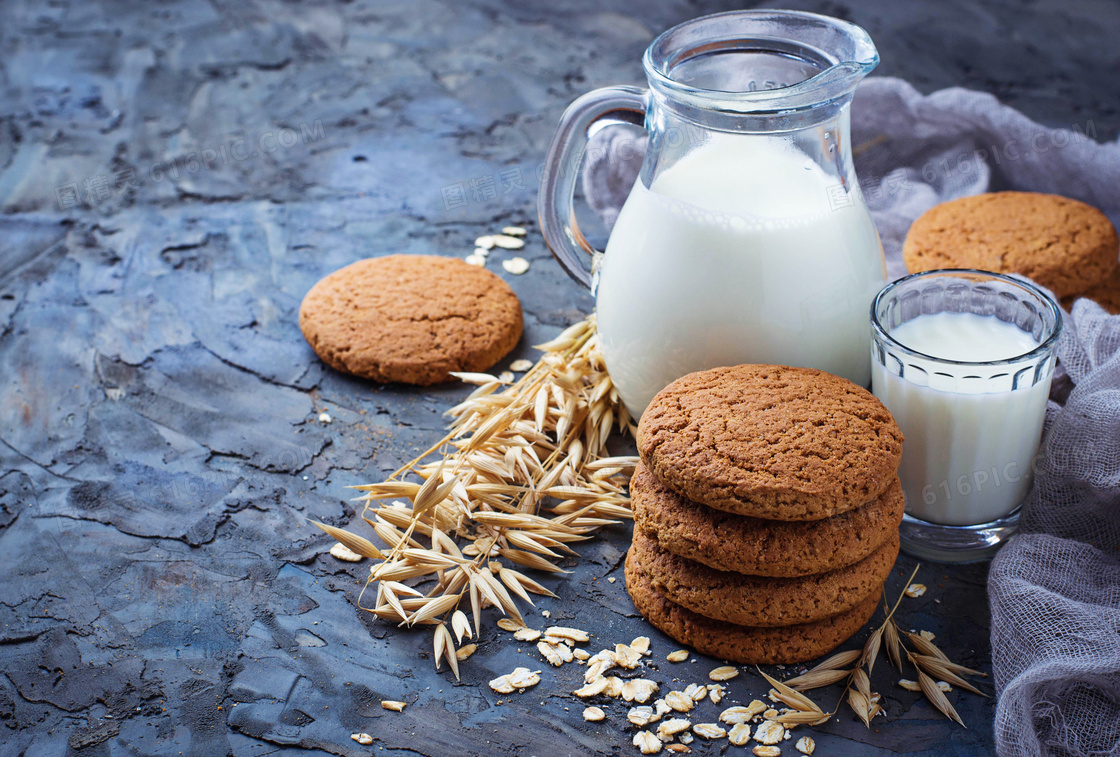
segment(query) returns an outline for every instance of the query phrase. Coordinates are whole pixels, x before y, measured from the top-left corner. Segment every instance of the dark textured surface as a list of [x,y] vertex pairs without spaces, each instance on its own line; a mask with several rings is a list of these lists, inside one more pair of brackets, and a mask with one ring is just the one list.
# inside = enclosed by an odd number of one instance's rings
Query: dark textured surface
[[[85,3],[43,1],[0,5],[0,568],[0,755],[81,755],[634,754],[620,708],[604,724],[585,724],[570,696],[579,668],[546,669],[543,684],[523,696],[499,697],[484,682],[534,658],[496,631],[486,631],[458,686],[430,669],[428,637],[372,622],[354,608],[364,567],[323,556],[331,542],[308,525],[307,517],[343,525],[354,517],[345,486],[378,478],[440,436],[444,411],[464,390],[383,388],[325,370],[302,340],[295,317],[300,298],[320,276],[362,257],[392,252],[466,254],[475,235],[534,217],[536,171],[561,109],[595,85],[640,82],[639,54],[657,30],[730,4],[673,2],[649,6],[602,0],[569,3],[419,0],[331,4],[227,1]],[[1117,132],[1119,14],[1111,1],[891,3],[792,2],[866,25],[884,56],[880,73],[904,76],[924,91],[955,85],[987,90],[1052,127],[1091,122],[1102,140]],[[953,693],[969,730],[949,725],[913,694],[894,687],[885,665],[875,672],[889,714],[868,732],[847,713],[816,733],[820,755],[990,753],[992,702]],[[583,546],[584,561],[547,602],[553,620],[592,629],[603,642],[625,641],[645,631],[619,581],[627,531]],[[903,604],[902,625],[932,630],[960,663],[988,667],[986,566],[923,570],[929,594]],[[526,308],[526,335],[514,358],[588,310],[592,302],[565,278],[534,235],[525,252],[534,268],[510,280]],[[734,699],[763,693],[757,678],[742,675],[728,687]],[[903,557],[887,587],[893,596],[913,563]],[[411,702],[401,715],[380,710],[382,697]],[[375,735],[373,747],[360,747],[347,737],[356,730]],[[656,659],[672,647],[653,632]],[[697,681],[711,662],[686,668]]]

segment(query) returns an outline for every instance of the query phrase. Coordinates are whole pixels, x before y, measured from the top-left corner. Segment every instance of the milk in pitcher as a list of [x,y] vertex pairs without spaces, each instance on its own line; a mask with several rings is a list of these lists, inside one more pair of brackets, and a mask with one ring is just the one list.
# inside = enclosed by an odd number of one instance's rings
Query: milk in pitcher
[[818,368],[867,387],[870,381],[868,307],[886,277],[878,235],[863,202],[851,202],[838,177],[830,175],[812,158],[781,137],[712,133],[706,143],[657,173],[649,189],[637,180],[612,231],[600,268],[597,295],[598,323],[604,359],[625,404],[637,417],[660,389],[685,373],[724,365],[767,363]]

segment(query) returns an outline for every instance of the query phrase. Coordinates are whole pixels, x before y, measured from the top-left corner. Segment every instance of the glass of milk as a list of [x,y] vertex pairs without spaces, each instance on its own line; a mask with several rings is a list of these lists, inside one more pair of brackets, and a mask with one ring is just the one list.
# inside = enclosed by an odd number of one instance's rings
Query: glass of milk
[[[867,386],[871,378],[866,310],[886,279],[883,252],[853,168],[849,128],[850,103],[857,85],[878,63],[877,51],[864,29],[838,19],[802,12],[759,10],[724,13],[691,20],[663,33],[649,46],[642,61],[649,88],[608,87],[583,95],[566,110],[549,150],[538,201],[542,233],[564,269],[595,293],[598,329],[605,363],[629,411],[639,417],[658,390],[685,373],[724,365],[768,363],[819,368]],[[591,249],[573,216],[573,193],[588,135],[607,124],[643,125],[649,136],[641,171],[617,219],[603,254]]]
[[968,561],[986,558],[1017,530],[1019,510],[1032,482],[1055,360],[1055,349],[1062,327],[1061,311],[1049,296],[1028,282],[1000,274],[964,269],[952,269],[913,274],[886,286],[875,299],[871,311],[873,392],[893,414],[905,436],[900,473],[907,504],[902,530],[902,549],[917,556],[945,561]]

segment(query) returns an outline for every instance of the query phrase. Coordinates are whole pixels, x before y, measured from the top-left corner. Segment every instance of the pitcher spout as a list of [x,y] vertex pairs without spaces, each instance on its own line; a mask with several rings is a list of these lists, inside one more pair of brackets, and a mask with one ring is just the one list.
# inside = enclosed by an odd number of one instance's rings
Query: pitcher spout
[[706,112],[705,121],[711,124],[711,112],[727,114],[725,126],[730,131],[761,129],[757,122],[737,127],[733,117],[772,119],[801,113],[800,125],[817,110],[821,118],[831,117],[829,112],[848,103],[858,83],[877,66],[879,59],[874,43],[863,28],[842,20],[806,12],[745,11],[724,13],[686,22],[663,33],[647,49],[643,62],[654,98],[687,119],[691,110]]

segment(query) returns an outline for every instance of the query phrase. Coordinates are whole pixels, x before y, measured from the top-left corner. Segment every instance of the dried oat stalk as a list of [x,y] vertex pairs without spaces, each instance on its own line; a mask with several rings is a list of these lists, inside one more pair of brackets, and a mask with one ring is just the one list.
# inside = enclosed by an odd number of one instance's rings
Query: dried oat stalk
[[[387,549],[379,549],[366,539],[333,527],[316,524],[352,550],[375,561],[359,605],[377,617],[406,626],[422,624],[435,626],[433,646],[437,668],[444,659],[458,678],[455,643],[470,635],[468,611],[477,634],[484,609],[492,606],[517,624],[523,624],[520,605],[532,603],[530,594],[553,595],[523,570],[563,573],[559,560],[577,555],[571,545],[589,539],[598,529],[632,516],[626,487],[637,460],[633,457],[605,457],[606,443],[614,428],[635,429],[603,364],[593,315],[541,346],[543,357],[516,382],[482,373],[456,374],[463,381],[477,386],[465,400],[447,412],[453,420],[448,434],[430,449],[380,483],[353,487],[362,491],[363,517]],[[369,607],[362,601],[372,589],[374,597]]]
[[[944,693],[954,686],[984,696],[988,696],[963,676],[986,676],[980,672],[952,662],[933,642],[931,633],[901,633],[893,618],[904,596],[912,596],[908,589],[903,591],[892,607],[885,609],[885,620],[869,637],[862,650],[851,650],[834,654],[805,673],[780,683],[764,673],[758,672],[775,688],[770,694],[793,709],[772,719],[786,726],[822,723],[835,716],[844,701],[868,728],[876,716],[882,714],[880,695],[872,690],[870,677],[881,651],[885,652],[890,663],[901,672],[904,658],[917,669],[917,682],[905,680],[899,684],[911,690],[920,690],[939,712],[963,726],[963,722]],[[844,689],[833,711],[826,713],[802,692],[843,682]],[[906,583],[909,588],[918,570],[917,566]]]

